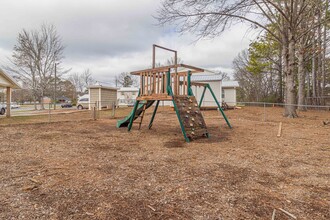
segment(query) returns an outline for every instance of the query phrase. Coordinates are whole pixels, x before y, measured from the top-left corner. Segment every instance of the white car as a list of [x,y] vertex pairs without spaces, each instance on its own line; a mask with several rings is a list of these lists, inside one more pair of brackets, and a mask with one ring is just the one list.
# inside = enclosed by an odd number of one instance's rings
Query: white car
[[13,103],[12,101],[11,105],[11,109],[15,109],[20,108],[20,105],[16,104],[18,103]]
[[[20,105],[16,104],[18,103],[11,102],[10,107],[11,109],[15,109],[20,108]],[[7,104],[3,103],[1,105],[6,109],[7,108]]]
[[78,99],[77,104],[77,109],[81,110],[84,109],[88,109],[89,107],[89,96],[87,95],[83,95],[85,96],[82,96]]

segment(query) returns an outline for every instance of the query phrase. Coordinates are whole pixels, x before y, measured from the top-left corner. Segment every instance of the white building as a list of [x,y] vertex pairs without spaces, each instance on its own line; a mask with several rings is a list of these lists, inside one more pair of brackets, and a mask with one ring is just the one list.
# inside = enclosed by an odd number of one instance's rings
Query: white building
[[99,85],[92,85],[88,87],[89,93],[89,109],[91,109],[91,106],[96,105],[100,110],[103,108],[110,108],[114,105],[116,105],[117,95],[117,88]]
[[237,104],[237,97],[236,88],[240,87],[237,81],[222,81],[221,87],[222,87],[221,103],[223,101],[227,103],[229,107],[230,106],[236,106]]
[[[236,88],[240,86],[239,85],[237,81],[221,81],[221,76],[219,75],[192,75],[191,79],[193,83],[194,82],[208,83],[213,91],[219,103],[226,102],[228,106],[235,106],[237,101],[236,100]],[[204,96],[203,103],[202,101],[202,106],[211,107],[216,107],[217,105],[214,100],[209,90],[207,89]],[[204,89],[204,87],[192,86],[192,90],[198,101],[200,100]]]
[[134,105],[135,102],[139,92],[139,89],[135,87],[122,87],[117,90],[117,102],[119,107],[124,106],[130,106]]

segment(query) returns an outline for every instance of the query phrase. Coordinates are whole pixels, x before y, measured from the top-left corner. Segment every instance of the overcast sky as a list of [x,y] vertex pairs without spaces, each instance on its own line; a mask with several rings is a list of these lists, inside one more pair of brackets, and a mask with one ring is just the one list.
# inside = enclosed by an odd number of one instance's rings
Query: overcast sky
[[[160,0],[81,0],[1,0],[0,36],[0,64],[5,64],[7,57],[11,56],[18,34],[23,28],[27,30],[37,29],[43,24],[54,24],[65,45],[65,58],[62,63],[64,68],[72,68],[71,72],[81,72],[85,69],[89,68],[94,78],[100,82],[106,82],[111,83],[115,74],[148,68],[151,66],[152,50],[152,44],[157,44],[177,50],[179,56],[184,63],[213,70],[221,70],[227,72],[232,72],[232,61],[241,50],[246,49],[251,41],[256,36],[246,31],[247,27],[243,25],[236,25],[219,37],[211,40],[201,40],[195,43],[196,37],[188,34],[182,35],[174,32],[172,27],[156,27],[156,20],[152,17],[160,5]],[[157,54],[158,62],[163,62],[173,54],[160,52]]]

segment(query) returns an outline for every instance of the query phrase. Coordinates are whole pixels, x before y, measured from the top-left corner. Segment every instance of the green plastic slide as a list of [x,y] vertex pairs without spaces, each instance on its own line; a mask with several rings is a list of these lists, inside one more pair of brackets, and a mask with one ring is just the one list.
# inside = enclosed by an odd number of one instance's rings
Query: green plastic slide
[[[146,102],[144,101],[145,102],[140,102],[137,108],[134,118],[134,121],[143,111],[143,106],[146,105],[146,109],[150,107],[155,101],[151,100]],[[123,127],[127,127],[129,124],[131,117],[133,117],[133,109],[130,114],[123,119],[122,120],[118,120],[117,123],[117,128]]]

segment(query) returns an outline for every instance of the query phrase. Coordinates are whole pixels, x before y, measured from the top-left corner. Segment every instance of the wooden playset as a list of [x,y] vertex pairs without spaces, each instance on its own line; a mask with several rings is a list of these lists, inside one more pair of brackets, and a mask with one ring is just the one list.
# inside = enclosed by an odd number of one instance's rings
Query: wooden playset
[[[128,127],[128,131],[130,131],[135,120],[138,121],[140,130],[145,111],[155,103],[154,111],[149,124],[149,129],[151,129],[160,101],[172,101],[184,137],[187,142],[195,138],[204,136],[209,137],[206,125],[200,109],[206,90],[209,89],[222,115],[226,121],[227,125],[231,128],[231,126],[228,120],[218,102],[209,84],[203,83],[191,82],[191,75],[194,73],[199,73],[204,72],[204,69],[184,64],[177,64],[177,51],[156,45],[153,45],[153,53],[152,68],[138,71],[131,72],[131,74],[140,76],[140,87],[138,96],[132,112],[125,118],[117,122],[117,127]],[[169,51],[174,52],[174,64],[172,65],[155,68],[155,62],[156,48],[163,49]],[[191,88],[192,85],[197,86],[203,86],[204,88],[201,98],[198,104]]]

